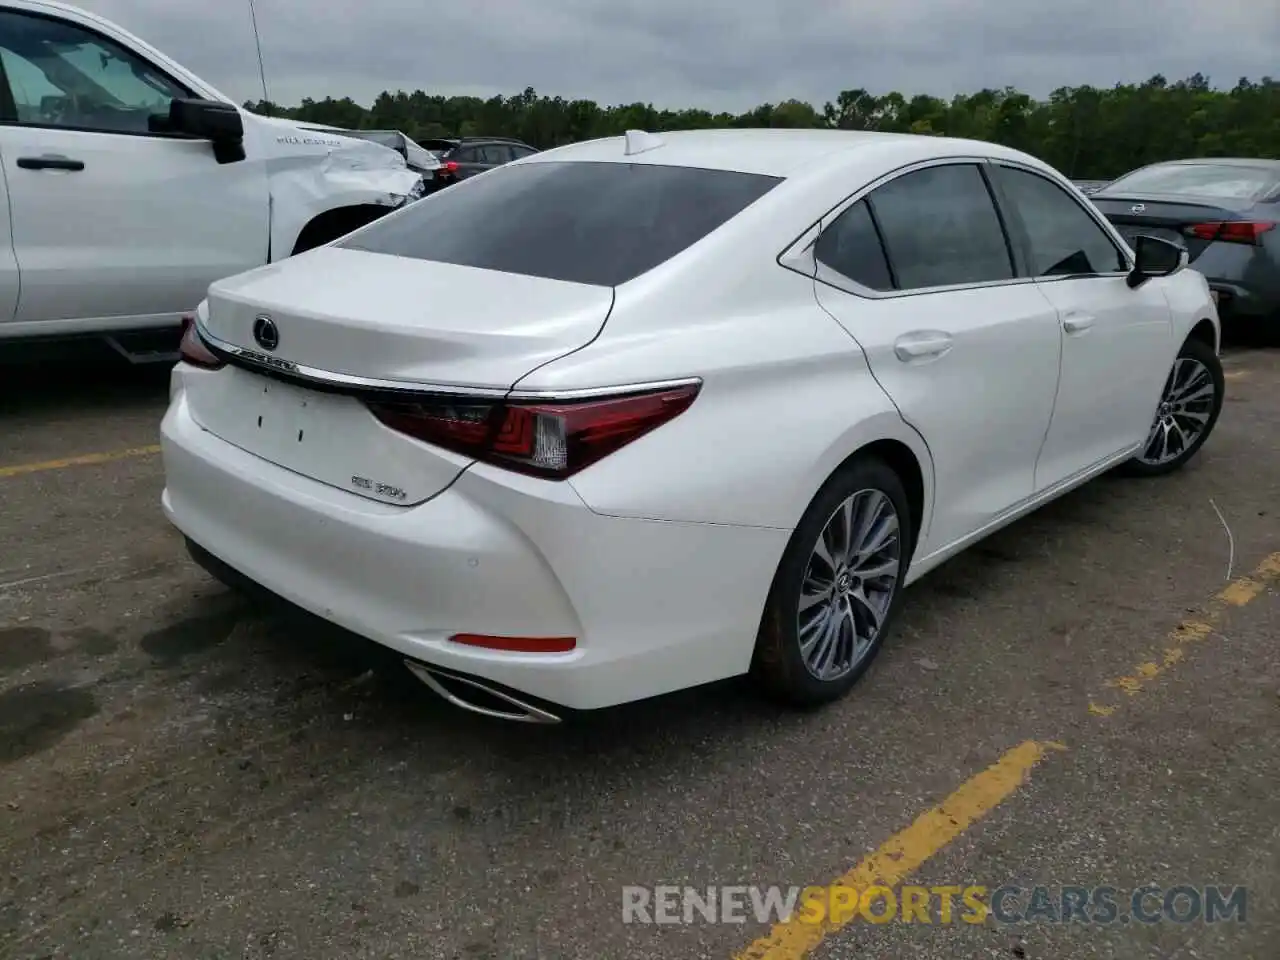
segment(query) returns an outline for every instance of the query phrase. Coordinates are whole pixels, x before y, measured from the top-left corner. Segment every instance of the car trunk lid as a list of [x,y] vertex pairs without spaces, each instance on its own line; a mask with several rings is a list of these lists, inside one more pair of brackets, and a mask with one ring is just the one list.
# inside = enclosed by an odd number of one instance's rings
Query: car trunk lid
[[1138,235],[1147,235],[1170,241],[1186,248],[1193,263],[1213,241],[1216,231],[1211,225],[1248,219],[1246,211],[1234,205],[1228,206],[1215,199],[1179,195],[1136,194],[1093,196],[1090,200],[1117,228],[1131,246]]
[[[325,246],[300,256],[215,283],[209,290],[206,330],[219,340],[293,364],[356,378],[506,389],[534,367],[583,346],[598,334],[612,305],[613,289],[443,263]],[[280,342],[269,352],[254,338],[254,327],[259,315],[271,318]]]
[[[305,255],[213,284],[199,324],[214,349],[232,361],[226,368],[189,379],[188,396],[193,417],[209,432],[278,466],[372,499],[405,505],[424,501],[448,485],[471,460],[411,438],[378,422],[364,401],[391,395],[474,407],[477,417],[533,368],[585,345],[597,335],[612,306],[612,289],[358,251],[322,247]],[[269,319],[276,339],[263,335],[263,318]]]

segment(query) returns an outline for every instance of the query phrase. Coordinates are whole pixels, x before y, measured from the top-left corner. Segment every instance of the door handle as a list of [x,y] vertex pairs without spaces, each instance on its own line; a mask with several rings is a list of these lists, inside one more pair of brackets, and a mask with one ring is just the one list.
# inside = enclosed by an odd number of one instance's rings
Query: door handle
[[1065,332],[1069,334],[1076,334],[1085,332],[1094,325],[1096,318],[1091,315],[1080,313],[1070,313],[1063,317],[1062,325]]
[[21,157],[16,161],[19,168],[34,170],[48,169],[70,171],[82,171],[85,167],[84,162],[62,155],[45,155],[37,157]]
[[949,334],[939,331],[919,331],[902,335],[894,341],[894,353],[901,362],[909,362],[926,359],[937,359],[949,352],[953,345],[953,338]]

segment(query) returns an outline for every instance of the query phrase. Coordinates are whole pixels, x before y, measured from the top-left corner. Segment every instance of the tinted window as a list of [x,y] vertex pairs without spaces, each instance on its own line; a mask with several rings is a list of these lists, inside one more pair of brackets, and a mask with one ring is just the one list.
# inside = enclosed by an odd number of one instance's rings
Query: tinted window
[[841,214],[820,236],[815,248],[815,256],[822,263],[846,277],[872,290],[891,290],[893,284],[886,257],[866,202],[860,201]]
[[512,145],[511,150],[514,158],[518,159],[525,156],[528,156],[536,152],[536,151],[531,148],[522,146],[516,146]]
[[996,167],[993,172],[998,178],[1004,193],[1017,212],[1025,228],[1028,241],[1029,272],[1034,276],[1046,276],[1118,272],[1126,268],[1119,250],[1099,225],[1070,195],[1047,179],[1031,173],[1007,167]]
[[125,133],[148,133],[151,115],[168,116],[170,101],[190,94],[138,56],[101,36],[65,21],[4,11],[0,15],[0,57],[13,94],[19,123]]
[[734,172],[651,164],[559,161],[511,165],[434,194],[360,232],[338,245],[367,251],[602,286],[620,285],[664,262],[729,220],[780,182],[777,178]]
[[448,154],[449,159],[459,163],[465,163],[476,162],[477,158],[477,149],[470,147],[458,147]]
[[956,164],[928,168],[903,175],[872,192],[869,202],[879,225],[897,282],[901,290],[1009,279],[1015,275],[1002,228],[985,182],[975,164]]
[[1238,200],[1257,200],[1276,188],[1280,179],[1276,169],[1259,166],[1205,163],[1156,165],[1133,172],[1115,181],[1105,188],[1105,194],[1143,193],[1152,194],[1176,194]]
[[478,148],[480,163],[502,164],[510,161],[511,157],[510,150],[507,146],[499,144],[491,144]]

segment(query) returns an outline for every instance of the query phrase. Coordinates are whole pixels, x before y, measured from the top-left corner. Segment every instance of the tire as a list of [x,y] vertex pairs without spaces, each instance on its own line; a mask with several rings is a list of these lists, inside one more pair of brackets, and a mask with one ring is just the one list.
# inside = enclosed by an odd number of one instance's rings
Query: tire
[[[1188,339],[1182,346],[1166,381],[1156,415],[1142,453],[1121,466],[1121,472],[1129,476],[1150,477],[1168,474],[1181,468],[1195,456],[1214,429],[1224,401],[1225,383],[1221,362],[1211,346],[1197,339]],[[1186,401],[1187,394],[1194,396],[1204,389],[1206,376],[1212,387],[1212,396]],[[1200,430],[1187,441],[1189,430],[1199,422]],[[1164,451],[1155,445],[1162,439],[1169,445]]]
[[[816,706],[842,697],[857,682],[879,652],[897,614],[914,541],[913,521],[903,484],[897,474],[879,458],[855,458],[838,470],[815,496],[790,539],[770,589],[751,666],[752,677],[765,695],[790,706]],[[854,506],[854,531],[875,508],[879,519],[870,526],[873,534],[881,522],[896,521],[896,535],[886,535],[881,548],[867,555],[851,572],[863,573],[877,568],[885,572],[865,580],[840,569],[844,507]],[[829,643],[832,670],[820,670],[824,642],[819,618],[835,616],[840,629]],[[821,540],[838,568],[834,570],[814,552]],[[879,628],[869,631],[868,610],[874,607],[879,615]],[[827,598],[801,609],[801,597],[820,594]],[[813,589],[828,581],[846,586],[849,591]],[[876,536],[864,536],[861,544],[873,546]],[[802,648],[802,632],[809,644]]]

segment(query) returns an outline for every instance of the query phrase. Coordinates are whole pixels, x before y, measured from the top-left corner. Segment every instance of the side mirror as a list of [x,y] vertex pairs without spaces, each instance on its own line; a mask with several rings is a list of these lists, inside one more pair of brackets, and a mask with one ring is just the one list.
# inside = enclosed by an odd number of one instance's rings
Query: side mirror
[[1178,244],[1156,237],[1140,235],[1135,238],[1135,266],[1126,279],[1130,288],[1136,288],[1150,278],[1168,276],[1186,267],[1189,262],[1189,255],[1187,250]]
[[174,99],[170,105],[168,127],[171,132],[183,134],[196,138],[209,140],[213,143],[215,157],[219,163],[230,163],[246,159],[243,144],[244,129],[242,117],[238,108],[228,103],[198,99]]

